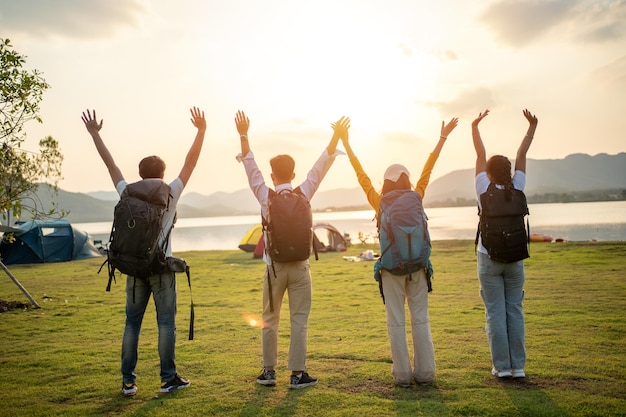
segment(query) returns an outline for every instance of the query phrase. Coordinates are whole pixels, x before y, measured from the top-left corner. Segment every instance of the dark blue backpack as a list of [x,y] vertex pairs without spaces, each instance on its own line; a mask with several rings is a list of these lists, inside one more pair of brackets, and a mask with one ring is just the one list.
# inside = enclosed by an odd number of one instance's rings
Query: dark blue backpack
[[379,212],[377,216],[379,237],[381,251],[380,266],[393,274],[400,275],[410,274],[424,268],[428,276],[431,269],[430,263],[431,243],[428,228],[428,219],[424,211],[420,194],[411,190],[395,190],[384,194],[381,200]]

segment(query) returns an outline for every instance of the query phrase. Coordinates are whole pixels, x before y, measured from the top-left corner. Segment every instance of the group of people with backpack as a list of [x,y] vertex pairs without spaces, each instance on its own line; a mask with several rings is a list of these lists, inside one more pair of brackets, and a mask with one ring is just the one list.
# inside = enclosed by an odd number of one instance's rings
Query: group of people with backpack
[[[375,262],[374,273],[385,305],[392,362],[392,375],[397,386],[410,387],[413,381],[419,384],[430,383],[435,379],[435,358],[428,313],[428,294],[432,289],[433,266],[430,260],[431,245],[427,217],[421,204],[432,170],[449,135],[458,126],[458,117],[442,123],[439,140],[424,165],[420,178],[413,187],[408,169],[401,164],[392,164],[385,170],[382,191],[376,191],[351,147],[349,140],[350,119],[344,116],[331,125],[333,133],[329,143],[299,186],[293,187],[295,161],[290,155],[280,154],[270,160],[272,187],[268,186],[254,158],[248,137],[250,121],[243,111],[238,111],[234,118],[242,149],[236,158],[244,167],[250,188],[260,204],[265,241],[262,319],[262,352],[263,370],[256,380],[260,385],[275,386],[278,360],[278,333],[283,297],[288,292],[291,331],[287,367],[291,372],[289,388],[297,389],[314,385],[319,381],[308,373],[306,363],[308,324],[312,294],[309,259],[312,245],[312,217],[310,201],[340,151],[336,148],[341,141],[369,203],[375,211],[379,232],[381,257]],[[524,218],[528,211],[524,194],[526,158],[537,124],[537,118],[527,110],[522,111],[530,126],[517,152],[514,175],[511,175],[511,163],[506,157],[498,155],[488,158],[477,126],[490,112],[485,109],[472,123],[472,135],[477,157],[475,182],[480,218],[477,236],[477,266],[481,297],[485,305],[486,327],[493,367],[492,374],[500,378],[523,378],[526,358],[523,309],[524,259],[528,257],[528,228],[524,226]],[[127,277],[126,322],[122,347],[122,392],[126,397],[137,393],[135,370],[139,332],[147,303],[152,292],[155,300],[159,330],[162,393],[188,387],[190,382],[176,373],[174,325],[176,298],[175,268],[167,267],[171,252],[169,231],[175,219],[176,203],[198,160],[206,128],[204,113],[195,107],[190,111],[197,133],[179,177],[169,184],[171,192],[162,222],[160,249],[165,261],[155,261],[158,266],[149,277]],[[99,135],[103,121],[97,122],[95,111],[87,111],[82,117],[122,199],[134,186],[127,184]],[[147,157],[139,164],[142,181],[163,179],[165,165],[159,157]],[[405,300],[409,308],[413,349],[413,367],[409,355],[406,332]],[[157,165],[147,172],[145,165]]]

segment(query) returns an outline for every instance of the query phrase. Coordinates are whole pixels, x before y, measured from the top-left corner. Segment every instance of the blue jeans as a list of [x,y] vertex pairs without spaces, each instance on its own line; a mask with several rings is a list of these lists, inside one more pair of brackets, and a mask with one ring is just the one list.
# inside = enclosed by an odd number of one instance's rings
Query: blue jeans
[[480,293],[485,306],[486,330],[494,368],[499,371],[515,369],[524,369],[526,360],[524,315],[522,305],[524,294],[525,271],[523,261],[504,263],[491,260],[486,254],[478,252],[478,274],[480,285]]
[[168,382],[176,376],[175,353],[176,329],[175,325],[176,305],[176,281],[174,273],[164,273],[160,275],[154,275],[145,279],[141,279],[128,276],[126,284],[126,320],[122,343],[121,362],[121,370],[124,383],[135,383],[136,375],[135,370],[138,358],[138,348],[139,336],[144,315],[151,293],[153,296],[155,305],[158,328],[158,348],[160,360],[160,371],[161,382]]

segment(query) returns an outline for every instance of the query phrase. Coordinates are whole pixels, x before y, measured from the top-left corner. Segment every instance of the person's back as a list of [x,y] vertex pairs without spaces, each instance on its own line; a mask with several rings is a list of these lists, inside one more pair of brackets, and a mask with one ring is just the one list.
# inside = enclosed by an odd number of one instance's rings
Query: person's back
[[[428,315],[428,294],[431,289],[432,265],[430,261],[430,239],[426,220],[421,201],[427,187],[433,167],[448,136],[457,125],[458,119],[454,118],[447,124],[442,122],[440,139],[425,164],[420,178],[412,188],[409,171],[401,164],[390,165],[384,173],[384,181],[381,193],[374,190],[371,182],[351,148],[347,134],[341,138],[355,171],[358,181],[366,195],[369,203],[376,212],[379,225],[381,257],[375,263],[374,272],[385,307],[387,319],[387,331],[389,338],[392,361],[392,374],[397,386],[410,387],[413,379],[418,383],[429,383],[435,379],[435,368],[434,349]],[[409,354],[406,333],[405,300],[409,307],[413,345],[414,365],[412,370]],[[397,204],[400,219],[393,221],[393,207]],[[395,224],[393,227],[386,223]]]
[[291,330],[287,369],[291,370],[290,388],[298,389],[317,384],[317,379],[306,373],[306,358],[308,329],[308,319],[311,307],[311,278],[308,257],[310,249],[312,234],[297,233],[292,250],[288,248],[289,244],[290,226],[287,212],[289,207],[279,207],[279,210],[273,210],[272,205],[281,201],[286,205],[293,204],[293,208],[307,217],[297,221],[302,227],[292,227],[303,232],[310,227],[310,205],[307,209],[302,199],[310,201],[333,162],[336,155],[336,146],[339,139],[338,130],[349,127],[349,119],[340,118],[335,127],[335,132],[327,148],[318,159],[304,181],[294,190],[291,183],[295,177],[295,162],[291,156],[282,154],[271,159],[273,190],[267,186],[251,151],[248,138],[249,120],[242,111],[236,113],[235,122],[240,137],[241,153],[236,157],[244,166],[250,187],[260,204],[262,217],[269,228],[273,228],[272,213],[280,218],[277,230],[267,230],[264,257],[266,264],[263,285],[263,324],[262,333],[263,371],[257,378],[257,383],[267,386],[276,386],[276,374],[279,322],[284,293],[288,291]]
[[[126,319],[122,344],[121,364],[122,382],[122,394],[126,396],[137,395],[137,376],[135,372],[138,359],[138,341],[144,314],[150,297],[154,298],[156,308],[159,337],[158,347],[160,362],[160,378],[161,382],[160,393],[167,393],[190,386],[190,381],[178,375],[175,360],[175,352],[176,330],[175,319],[177,307],[176,298],[176,271],[167,268],[162,271],[142,278],[128,275],[126,281]],[[169,201],[160,221],[160,235],[158,245],[164,249],[166,258],[172,255],[170,231],[175,221],[177,202],[197,163],[204,139],[206,128],[205,114],[195,107],[190,109],[192,124],[198,129],[195,138],[187,154],[184,165],[179,174],[168,186]],[[119,196],[127,195],[127,189],[138,191],[133,184],[128,184],[99,134],[103,121],[97,122],[96,113],[88,110],[81,117],[94,142],[97,150],[107,169]],[[158,156],[148,156],[139,162],[139,175],[145,183],[157,184],[157,189],[163,190],[163,180],[166,166],[164,161]]]
[[499,155],[493,156],[487,160],[486,151],[477,125],[489,114],[489,110],[485,110],[472,122],[472,136],[476,153],[475,186],[481,218],[476,242],[477,246],[477,266],[481,297],[485,306],[486,328],[492,363],[492,374],[500,378],[514,377],[519,378],[525,377],[526,352],[525,347],[525,330],[523,306],[525,276],[523,259],[527,257],[527,232],[522,220],[528,211],[525,197],[523,193],[526,179],[526,155],[534,136],[537,125],[537,118],[525,109],[523,113],[529,124],[527,132],[518,149],[515,162],[515,172],[511,177],[511,163],[506,157]]

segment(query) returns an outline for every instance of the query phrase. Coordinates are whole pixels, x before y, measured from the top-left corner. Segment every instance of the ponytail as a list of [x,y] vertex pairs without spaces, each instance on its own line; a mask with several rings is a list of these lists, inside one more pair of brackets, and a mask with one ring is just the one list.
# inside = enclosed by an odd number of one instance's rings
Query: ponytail
[[506,200],[509,201],[512,199],[512,191],[514,188],[511,173],[511,162],[505,157],[501,155],[495,155],[488,159],[486,169],[487,173],[493,182],[504,187]]

